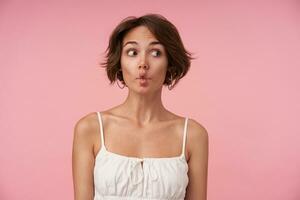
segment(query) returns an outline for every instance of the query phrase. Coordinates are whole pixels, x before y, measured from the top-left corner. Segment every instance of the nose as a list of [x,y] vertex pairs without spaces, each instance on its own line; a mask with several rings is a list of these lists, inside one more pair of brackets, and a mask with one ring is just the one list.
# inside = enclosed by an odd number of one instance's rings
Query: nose
[[138,69],[143,69],[147,70],[149,67],[146,61],[146,55],[142,55],[140,59],[140,63],[139,64]]
[[140,64],[138,68],[138,71],[139,77],[144,76],[148,76],[146,75],[147,73],[148,66],[145,64]]
[[139,65],[139,72],[138,70],[139,73],[140,78],[142,76],[146,76],[148,67],[147,65],[143,64],[144,65]]
[[147,70],[148,69],[148,65],[144,64],[140,64],[142,65],[139,65],[139,69],[143,69]]

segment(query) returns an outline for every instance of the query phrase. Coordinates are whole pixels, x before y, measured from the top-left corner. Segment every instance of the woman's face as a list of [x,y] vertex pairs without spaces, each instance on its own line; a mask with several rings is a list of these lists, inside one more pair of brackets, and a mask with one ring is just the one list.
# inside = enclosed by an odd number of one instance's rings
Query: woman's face
[[122,42],[121,65],[122,70],[123,74],[123,78],[128,88],[137,92],[146,92],[160,90],[162,86],[165,79],[168,62],[166,51],[164,47],[155,37],[149,30],[146,26],[139,26],[135,28],[130,30],[124,37]]

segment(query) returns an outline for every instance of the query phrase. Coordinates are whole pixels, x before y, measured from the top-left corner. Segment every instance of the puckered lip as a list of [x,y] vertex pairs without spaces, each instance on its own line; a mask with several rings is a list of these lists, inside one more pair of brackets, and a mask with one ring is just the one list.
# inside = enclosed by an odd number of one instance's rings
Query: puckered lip
[[137,78],[135,79],[150,79],[150,78],[145,76],[141,76]]

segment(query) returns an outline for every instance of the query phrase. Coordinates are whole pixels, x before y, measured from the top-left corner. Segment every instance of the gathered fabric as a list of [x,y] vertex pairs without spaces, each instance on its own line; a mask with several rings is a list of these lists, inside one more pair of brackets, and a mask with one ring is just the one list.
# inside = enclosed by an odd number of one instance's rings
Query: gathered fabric
[[103,126],[100,112],[97,112],[100,127],[101,141],[101,148],[95,158],[94,175],[94,200],[184,200],[187,186],[189,181],[188,174],[188,164],[185,155],[185,148],[188,118],[186,116],[183,131],[183,137],[182,152],[180,156],[155,158],[148,157],[142,158],[126,156],[108,151],[105,146],[104,139]]

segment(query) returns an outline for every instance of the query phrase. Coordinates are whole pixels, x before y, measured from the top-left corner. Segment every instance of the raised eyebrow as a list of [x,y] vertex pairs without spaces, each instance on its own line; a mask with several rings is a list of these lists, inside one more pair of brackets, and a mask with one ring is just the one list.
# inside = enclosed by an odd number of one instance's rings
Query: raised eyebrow
[[150,45],[158,45],[156,44],[161,45],[162,45],[162,43],[158,41],[154,41],[149,44]]
[[129,44],[137,44],[137,42],[133,41],[129,41],[127,42],[122,46],[124,47]]
[[[152,45],[150,46],[155,45],[162,45],[162,43],[158,41],[153,41],[148,45]],[[135,41],[130,41],[126,42],[123,46],[124,47],[129,44],[133,44],[137,45],[138,43]]]

